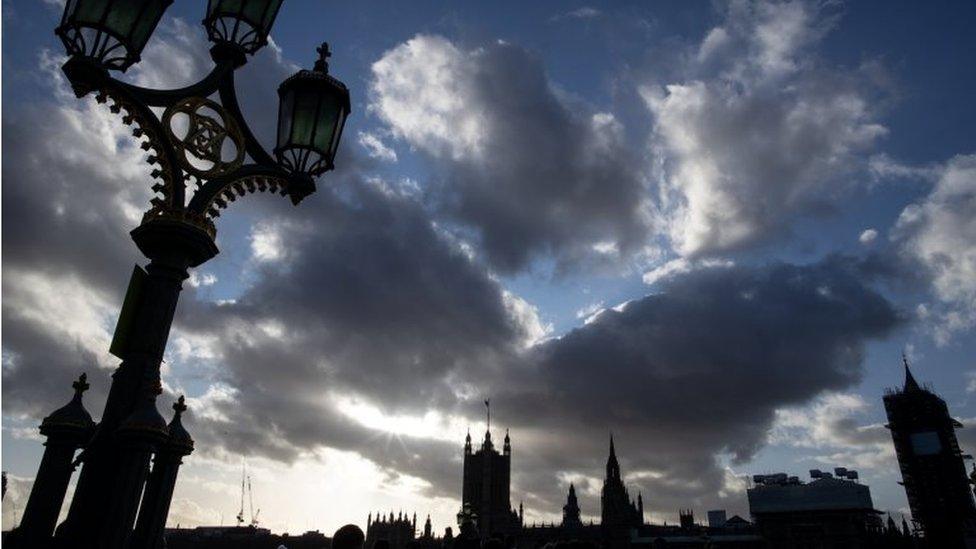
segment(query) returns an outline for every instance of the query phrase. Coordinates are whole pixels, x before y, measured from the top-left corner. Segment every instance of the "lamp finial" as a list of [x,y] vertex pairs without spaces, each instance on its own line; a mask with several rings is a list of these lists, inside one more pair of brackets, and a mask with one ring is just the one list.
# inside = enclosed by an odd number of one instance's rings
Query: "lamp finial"
[[332,54],[328,42],[324,42],[315,50],[319,53],[319,58],[315,63],[314,70],[319,72],[328,73],[328,59]]

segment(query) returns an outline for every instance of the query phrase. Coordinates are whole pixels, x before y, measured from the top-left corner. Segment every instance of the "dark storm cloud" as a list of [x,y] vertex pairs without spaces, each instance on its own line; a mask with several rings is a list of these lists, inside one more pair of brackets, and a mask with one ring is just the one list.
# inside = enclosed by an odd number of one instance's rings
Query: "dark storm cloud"
[[[538,58],[519,47],[503,43],[491,44],[473,51],[463,51],[442,37],[419,35],[389,51],[373,65],[370,109],[388,124],[394,135],[430,155],[441,170],[442,184],[431,190],[431,198],[440,209],[466,226],[474,227],[480,238],[481,249],[492,266],[501,271],[515,271],[537,254],[553,256],[563,267],[600,256],[603,262],[641,249],[649,231],[643,209],[646,199],[637,158],[624,143],[622,126],[609,114],[595,112],[592,108],[553,89]],[[614,247],[617,253],[599,254],[593,247],[601,244]]]
[[[460,445],[405,438],[406,449],[393,451],[339,410],[335,396],[360,396],[390,413],[420,413],[431,408],[477,419],[483,394],[491,394],[500,426],[513,428],[515,496],[531,502],[536,511],[554,512],[561,503],[567,478],[601,478],[608,431],[614,431],[631,488],[643,490],[650,510],[668,512],[680,504],[741,504],[734,476],[715,457],[729,454],[734,464],[747,460],[763,445],[777,409],[806,403],[825,392],[852,387],[860,378],[865,342],[888,335],[902,320],[888,301],[861,281],[862,264],[850,258],[833,257],[809,266],[723,267],[683,273],[665,281],[660,292],[603,312],[587,325],[527,351],[518,350],[519,331],[501,307],[497,288],[483,279],[467,259],[442,246],[422,216],[365,187],[353,208],[339,201],[321,207],[345,229],[324,230],[325,238],[298,240],[296,259],[234,305],[186,313],[210,325],[251,327],[229,329],[220,337],[226,384],[238,390],[232,398],[207,403],[229,418],[247,415],[250,422],[195,421],[195,432],[234,451],[248,450],[287,461],[323,445],[358,452],[393,473],[413,474],[432,483],[431,494],[456,496]],[[287,319],[283,337],[262,335],[256,326],[271,318]],[[380,221],[365,227],[346,225],[341,219],[364,216]],[[580,494],[591,513],[598,507],[592,495]],[[456,390],[468,385],[478,389],[468,396]],[[356,272],[355,281],[336,275]]]
[[[510,313],[500,286],[488,277],[486,271],[439,235],[418,205],[386,194],[365,183],[350,186],[347,200],[325,191],[304,206],[302,213],[277,226],[288,249],[286,264],[265,267],[258,283],[232,305],[193,304],[180,314],[181,325],[190,330],[211,330],[217,325],[227,382],[252,393],[239,398],[323,401],[323,389],[367,394],[390,408],[418,410],[453,406],[457,399],[450,383],[451,373],[464,368],[479,369],[491,376],[500,355],[511,353],[526,334]],[[316,436],[299,430],[292,437]]]
[[[569,461],[566,456],[587,456],[592,471],[605,456],[606,433],[613,429],[630,472],[651,471],[658,473],[639,483],[651,494],[652,507],[667,509],[684,498],[709,496],[721,490],[725,475],[714,459],[715,454],[730,454],[734,462],[747,460],[763,445],[776,409],[806,402],[822,392],[850,387],[860,380],[865,341],[884,337],[902,322],[899,315],[885,298],[865,286],[856,274],[861,268],[852,260],[837,257],[809,266],[775,264],[762,268],[739,267],[707,269],[677,276],[666,282],[660,292],[629,303],[622,310],[605,310],[594,321],[536,349],[531,381],[496,399],[513,424],[567,433],[562,445],[535,449],[528,476],[547,470],[545,464]],[[661,507],[660,494],[672,493],[676,497]]]
[[177,320],[184,330],[215,335],[219,369],[215,380],[231,391],[228,395],[210,394],[195,400],[187,423],[203,453],[255,454],[290,462],[324,447],[357,452],[393,475],[407,474],[433,482],[431,494],[455,496],[458,461],[457,444],[403,437],[391,443],[388,435],[362,425],[341,408],[350,399],[365,400],[389,414],[421,414],[431,409],[452,413],[463,400],[460,386],[478,373],[478,392],[505,378],[499,364],[508,364],[527,335],[497,282],[434,228],[418,204],[383,191],[380,187],[351,178],[351,185],[341,185],[337,193],[321,192],[276,226],[287,249],[281,261],[266,265],[258,282],[233,304],[184,303]]

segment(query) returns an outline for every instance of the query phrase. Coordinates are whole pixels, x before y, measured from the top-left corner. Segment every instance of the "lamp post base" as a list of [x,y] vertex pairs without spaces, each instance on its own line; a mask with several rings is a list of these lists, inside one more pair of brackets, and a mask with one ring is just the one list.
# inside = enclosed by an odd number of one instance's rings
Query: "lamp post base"
[[82,549],[124,549],[130,536],[149,466],[150,452],[154,446],[134,445],[130,439],[134,436],[148,440],[165,439],[167,425],[155,407],[156,396],[161,392],[160,366],[181,290],[189,268],[198,266],[216,255],[218,250],[211,236],[201,228],[182,219],[151,218],[131,232],[133,240],[150,261],[145,282],[131,325],[131,337],[122,353],[124,359],[115,373],[101,420],[80,458],[83,465],[67,517],[57,530],[55,546]]

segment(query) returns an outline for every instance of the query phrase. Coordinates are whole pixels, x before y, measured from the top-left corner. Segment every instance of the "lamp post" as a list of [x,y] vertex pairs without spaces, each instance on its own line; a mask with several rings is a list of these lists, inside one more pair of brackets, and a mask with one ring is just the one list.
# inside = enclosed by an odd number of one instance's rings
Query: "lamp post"
[[[148,153],[155,195],[139,226],[130,233],[137,247],[150,261],[144,270],[136,266],[111,349],[122,361],[114,375],[102,418],[78,459],[83,464],[66,520],[57,529],[54,545],[87,549],[127,549],[146,540],[131,540],[138,508],[167,509],[172,489],[146,489],[151,455],[158,454],[154,468],[173,461],[160,456],[173,444],[169,426],[156,408],[156,396],[161,393],[159,369],[182,286],[190,268],[197,267],[217,254],[215,220],[229,203],[251,192],[270,192],[288,196],[295,205],[315,190],[314,178],[331,169],[350,106],[347,86],[328,74],[328,46],[323,43],[313,70],[301,70],[281,84],[276,148],[269,154],[253,135],[240,110],[234,84],[235,71],[247,62],[247,57],[265,45],[282,0],[209,0],[203,22],[212,45],[213,70],[197,83],[180,89],[158,90],[135,86],[113,78],[111,71],[124,71],[140,59],[141,52],[172,0],[67,0],[57,33],[70,56],[62,68],[78,98],[91,94],[119,115]],[[139,536],[160,530],[148,519]],[[187,197],[187,183],[195,183],[196,191]],[[166,476],[162,470],[152,478]],[[167,498],[165,502],[144,499]]]

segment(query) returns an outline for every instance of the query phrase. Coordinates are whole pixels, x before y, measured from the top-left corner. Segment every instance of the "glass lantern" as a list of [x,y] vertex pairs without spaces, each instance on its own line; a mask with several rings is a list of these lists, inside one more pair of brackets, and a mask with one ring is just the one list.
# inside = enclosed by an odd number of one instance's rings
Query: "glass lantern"
[[139,60],[143,49],[172,0],[66,0],[61,23],[55,32],[61,39],[69,55],[77,55],[93,59],[105,68],[123,71]]
[[272,26],[283,0],[209,0],[206,17],[203,22],[207,30],[209,39],[213,42],[231,43],[237,45],[247,54],[252,54],[265,45]]
[[330,54],[326,43],[319,48],[320,57],[313,70],[303,70],[284,81],[278,91],[280,100],[278,123],[277,146],[274,151],[279,164],[291,174],[314,177],[334,168],[333,163],[346,119],[351,109],[348,89],[343,83],[328,74],[328,65],[326,59]]

